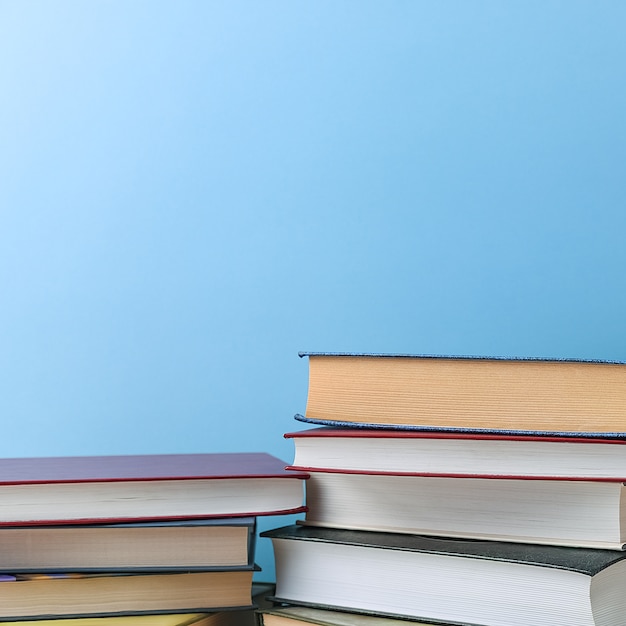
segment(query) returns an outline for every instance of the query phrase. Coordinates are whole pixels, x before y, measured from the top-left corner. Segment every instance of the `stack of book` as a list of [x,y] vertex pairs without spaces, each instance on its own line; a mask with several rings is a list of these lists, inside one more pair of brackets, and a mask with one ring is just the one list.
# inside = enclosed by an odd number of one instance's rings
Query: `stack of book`
[[307,472],[305,519],[300,523],[262,533],[272,539],[277,575],[274,607],[258,614],[264,626],[292,626],[309,623],[343,626],[388,625],[396,620],[489,626],[621,626],[626,614],[626,492],[626,364],[616,362],[395,355],[309,354],[309,389],[306,413],[295,418],[314,427],[284,435],[294,441],[295,457],[290,469]]
[[56,626],[183,626],[231,626],[254,623],[256,586],[253,582],[257,516],[290,514],[303,511],[305,473],[285,470],[285,462],[265,453],[229,453],[219,454],[146,455],[0,459],[0,623],[54,622]]

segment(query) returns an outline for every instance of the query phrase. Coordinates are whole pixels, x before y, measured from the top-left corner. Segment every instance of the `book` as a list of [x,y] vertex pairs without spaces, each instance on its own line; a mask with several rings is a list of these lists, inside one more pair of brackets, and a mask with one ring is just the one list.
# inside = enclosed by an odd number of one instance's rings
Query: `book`
[[240,612],[236,611],[219,611],[211,613],[190,613],[127,615],[120,616],[71,618],[60,618],[29,620],[15,620],[5,621],[0,615],[0,623],[18,626],[193,626],[237,626]]
[[433,432],[353,428],[316,427],[283,435],[294,442],[294,462],[288,467],[295,470],[414,475],[525,478],[530,477],[592,480],[597,479],[613,479],[626,480],[626,439],[590,439],[579,437],[547,437]]
[[253,569],[241,570],[152,573],[64,574],[53,575],[23,574],[5,578],[0,584],[0,614],[5,621],[9,618],[33,619],[63,617],[111,616],[127,614],[182,613],[197,613],[213,611],[253,609],[252,592]]
[[422,536],[308,527],[291,525],[262,533],[272,540],[277,570],[275,602],[418,620],[490,626],[572,625],[581,626],[622,626],[626,610],[626,553],[603,550],[509,543],[452,540]]
[[253,582],[252,587],[253,606],[249,608],[197,613],[151,613],[115,615],[111,616],[63,617],[55,617],[32,620],[4,618],[0,612],[0,623],[18,626],[193,626],[257,626],[256,612],[268,608],[270,604],[265,598],[274,590],[274,583]]
[[10,527],[0,527],[0,571],[21,572],[71,571],[76,572],[124,570],[142,571],[183,569],[188,570],[214,568],[219,569],[253,567],[256,532],[256,517],[239,518],[214,518],[203,520],[162,521],[149,523],[105,524]]
[[[322,626],[407,626],[407,621],[389,617],[384,617],[371,614],[363,614],[305,606],[279,606],[258,611],[259,620],[259,626],[307,626],[311,625]],[[413,626],[430,626],[424,622],[412,621]]]
[[299,421],[336,426],[409,429],[457,432],[485,432],[563,436],[610,437],[626,437],[626,363],[618,362],[531,358],[323,353],[299,353],[309,361],[309,382],[305,415],[295,415]]
[[208,453],[204,454],[139,455],[25,458],[0,459],[0,525],[14,525],[112,522],[221,517],[237,517],[286,514],[304,511],[303,502],[305,473],[286,470],[284,462],[266,453]]
[[273,583],[261,583],[253,582],[252,587],[253,608],[238,610],[213,611],[208,613],[150,613],[126,615],[77,617],[71,618],[58,617],[33,620],[11,619],[7,620],[0,615],[0,623],[18,626],[256,626],[256,610],[263,610],[270,605],[264,598],[275,589]]
[[307,484],[307,510],[302,524],[316,526],[477,539],[493,541],[521,542],[622,550],[626,541],[626,510],[623,504],[626,494],[626,487],[622,481],[585,481],[414,476],[400,475],[311,472]]

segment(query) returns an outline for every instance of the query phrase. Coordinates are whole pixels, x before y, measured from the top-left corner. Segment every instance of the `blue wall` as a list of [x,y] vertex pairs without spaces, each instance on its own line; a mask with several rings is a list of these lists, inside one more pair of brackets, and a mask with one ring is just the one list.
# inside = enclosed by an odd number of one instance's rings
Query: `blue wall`
[[[277,1],[4,1],[0,2],[0,409],[3,422],[1,456],[263,450],[290,461],[293,449],[282,433],[299,428],[292,415],[304,409],[308,366],[298,350],[437,353],[626,359],[624,266],[626,160],[625,3],[601,1]],[[273,568],[270,549],[261,541],[260,560],[269,578]]]

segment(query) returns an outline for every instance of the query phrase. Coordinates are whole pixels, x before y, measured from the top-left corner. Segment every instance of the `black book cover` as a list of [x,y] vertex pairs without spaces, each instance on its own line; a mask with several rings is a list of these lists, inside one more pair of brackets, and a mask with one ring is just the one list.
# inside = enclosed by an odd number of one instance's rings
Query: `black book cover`
[[503,542],[460,539],[367,531],[291,525],[263,532],[260,536],[272,539],[282,539],[343,544],[366,547],[417,552],[424,552],[446,556],[504,561],[543,567],[568,570],[592,576],[604,569],[626,558],[626,553],[619,551]]

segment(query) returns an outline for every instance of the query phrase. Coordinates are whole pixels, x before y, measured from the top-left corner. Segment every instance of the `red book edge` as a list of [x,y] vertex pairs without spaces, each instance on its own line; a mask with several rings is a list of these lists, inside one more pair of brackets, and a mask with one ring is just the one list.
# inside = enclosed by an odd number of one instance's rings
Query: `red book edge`
[[605,482],[626,483],[626,477],[598,477],[535,475],[495,474],[465,473],[444,473],[416,472],[380,471],[328,468],[299,466],[298,465],[288,466],[288,469],[318,473],[353,474],[365,475],[406,476],[424,477],[447,478],[485,479],[502,480],[519,480],[564,481],[597,482]]
[[266,453],[206,453],[202,454],[166,454],[54,457],[10,458],[0,459],[0,485],[14,485],[64,483],[129,482],[240,479],[306,479],[307,475],[286,470],[284,461]]

